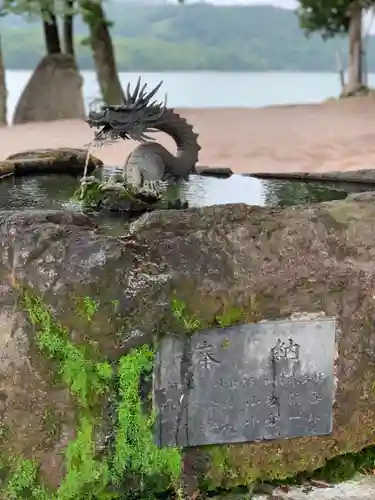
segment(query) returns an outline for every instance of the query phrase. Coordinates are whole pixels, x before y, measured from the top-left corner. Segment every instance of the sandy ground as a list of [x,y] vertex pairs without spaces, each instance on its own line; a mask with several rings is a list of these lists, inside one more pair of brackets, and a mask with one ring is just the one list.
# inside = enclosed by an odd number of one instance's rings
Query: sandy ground
[[[276,171],[312,171],[345,170],[361,168],[373,168],[375,164],[375,98],[358,98],[349,100],[328,102],[322,104],[281,106],[253,109],[193,109],[179,110],[194,126],[195,130],[200,134],[199,141],[202,147],[198,164],[210,166],[226,166],[237,172]],[[0,129],[0,160],[5,159],[9,154],[28,149],[62,147],[82,147],[90,141],[93,133],[84,122],[69,120],[46,123],[40,123],[21,125]],[[98,150],[98,155],[107,165],[121,165],[135,144],[130,141],[123,142]],[[160,140],[173,151],[173,142],[161,135]]]

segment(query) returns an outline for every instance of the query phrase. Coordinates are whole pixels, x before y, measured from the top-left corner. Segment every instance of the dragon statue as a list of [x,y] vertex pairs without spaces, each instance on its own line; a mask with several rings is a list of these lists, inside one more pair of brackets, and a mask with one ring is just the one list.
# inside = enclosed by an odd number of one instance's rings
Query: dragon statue
[[[130,192],[132,197],[139,195],[149,201],[160,199],[161,183],[166,182],[171,184],[188,178],[189,174],[194,173],[200,147],[197,140],[198,136],[191,125],[173,109],[167,107],[166,102],[159,102],[153,99],[163,82],[147,93],[147,83],[142,86],[140,77],[132,92],[129,83],[125,93],[125,100],[121,105],[113,106],[102,106],[99,111],[90,110],[86,121],[91,128],[99,129],[91,143],[91,147],[99,147],[111,144],[121,139],[126,140],[134,140],[140,143],[127,158],[123,166],[121,178],[113,176],[101,187],[102,191]],[[174,139],[177,147],[176,155],[171,154],[165,147],[158,143],[149,134],[157,131],[166,133]],[[83,178],[83,182],[93,182],[93,178]]]

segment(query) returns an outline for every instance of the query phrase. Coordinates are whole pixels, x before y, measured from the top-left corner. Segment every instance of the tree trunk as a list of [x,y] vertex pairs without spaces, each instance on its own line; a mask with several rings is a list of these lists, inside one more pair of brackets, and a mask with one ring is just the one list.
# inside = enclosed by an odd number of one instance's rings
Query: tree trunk
[[5,70],[3,56],[2,51],[1,38],[0,41],[0,126],[7,126],[7,100],[6,79]]
[[56,17],[54,13],[50,12],[42,11],[43,17],[43,25],[45,41],[46,49],[48,55],[52,54],[61,53],[61,49],[59,33]]
[[84,13],[84,19],[89,26],[90,34],[90,40],[97,77],[104,103],[110,105],[120,104],[124,99],[124,95],[118,75],[117,70],[114,49],[108,27],[108,23],[100,1],[87,1],[83,3]]
[[349,56],[348,79],[345,91],[346,94],[351,94],[356,92],[363,86],[362,47],[362,9],[359,1],[355,1],[352,6],[350,13],[349,38]]
[[63,23],[63,29],[64,39],[63,37],[64,45],[64,49],[65,53],[72,55],[74,58],[74,42],[73,25],[73,21],[74,17],[72,11],[74,7],[74,0],[66,0],[66,9],[67,11],[64,16]]

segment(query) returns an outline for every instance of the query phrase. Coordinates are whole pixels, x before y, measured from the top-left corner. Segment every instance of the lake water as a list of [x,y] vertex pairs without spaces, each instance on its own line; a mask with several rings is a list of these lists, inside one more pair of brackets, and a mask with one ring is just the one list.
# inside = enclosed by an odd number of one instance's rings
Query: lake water
[[[151,86],[163,79],[163,86],[158,95],[161,99],[168,93],[168,105],[174,107],[200,108],[215,107],[258,107],[294,103],[308,103],[319,102],[331,97],[337,97],[340,92],[338,75],[334,73],[294,73],[276,72],[252,73],[198,72],[182,72],[178,73],[120,73],[120,79],[124,86],[130,81],[133,86],[139,76]],[[21,93],[31,75],[31,71],[7,71],[8,101],[9,117],[13,116],[14,109]],[[83,71],[84,85],[84,95],[86,104],[99,96],[99,92],[94,72],[88,71]],[[369,74],[369,85],[375,86],[375,74]]]

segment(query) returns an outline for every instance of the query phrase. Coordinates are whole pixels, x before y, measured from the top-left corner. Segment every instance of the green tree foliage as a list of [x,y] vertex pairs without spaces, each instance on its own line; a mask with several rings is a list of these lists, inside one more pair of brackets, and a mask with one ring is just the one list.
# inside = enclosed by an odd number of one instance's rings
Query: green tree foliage
[[54,11],[58,15],[62,15],[73,9],[67,4],[66,0],[2,0],[0,8],[0,13],[5,14],[14,13],[12,14],[24,15],[28,16],[28,19],[39,19],[41,15],[41,12],[45,12],[46,18],[48,20],[48,12]]
[[375,4],[374,0],[298,0],[299,5],[298,12],[302,28],[308,33],[320,31],[325,39],[340,34],[344,34],[348,33],[351,15],[351,10],[355,2],[364,10],[371,8]]
[[[112,21],[111,34],[115,46],[118,69],[124,71],[170,71],[199,70],[254,71],[280,70],[291,71],[336,71],[336,51],[347,53],[347,41],[345,36],[333,38],[323,43],[320,34],[313,34],[307,39],[299,25],[299,19],[295,12],[268,6],[215,6],[207,4],[187,4],[182,6],[175,4],[157,5],[109,1],[104,3],[107,18]],[[42,32],[39,19],[33,17],[30,22],[25,16],[8,15],[6,19],[0,19],[0,28],[3,38],[4,58],[8,69],[33,69],[44,52]],[[93,69],[93,64],[90,48],[81,44],[88,36],[88,28],[78,14],[75,20],[75,50],[81,69]],[[368,69],[375,71],[375,37],[370,37],[368,49]]]
[[42,23],[45,39],[45,48],[48,54],[59,53],[61,52],[61,42],[59,34],[59,28],[57,19],[57,15],[65,15],[66,11],[69,7],[65,0],[3,0],[0,9],[0,15],[5,16],[10,13],[12,14],[25,15],[29,19],[37,19],[42,21]]
[[[91,47],[92,54],[95,65],[96,72],[103,99],[106,104],[114,104],[123,101],[123,91],[119,80],[112,40],[109,31],[109,24],[102,6],[101,0],[5,0],[1,11],[4,16],[8,13],[21,14],[28,14],[42,20],[46,51],[48,55],[60,54],[63,47],[67,54],[75,56],[73,18],[80,12],[89,29],[88,43]],[[63,36],[62,41],[58,20],[62,18]]]
[[365,83],[363,67],[364,59],[364,55],[362,43],[363,38],[362,21],[363,12],[374,6],[375,0],[299,0],[300,5],[298,11],[301,25],[307,33],[318,32],[322,34],[323,40],[339,34],[348,34],[349,38],[348,51],[349,55],[348,74],[347,82],[344,81],[343,70],[341,70],[342,86],[342,95],[354,95],[365,90]]

